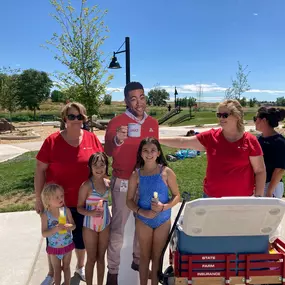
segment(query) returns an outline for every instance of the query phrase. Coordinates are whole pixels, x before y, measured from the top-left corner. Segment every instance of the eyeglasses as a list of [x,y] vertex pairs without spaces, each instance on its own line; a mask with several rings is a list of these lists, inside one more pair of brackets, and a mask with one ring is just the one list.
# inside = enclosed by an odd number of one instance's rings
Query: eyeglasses
[[257,120],[257,116],[254,116],[253,119],[254,122],[258,121]]
[[78,115],[70,114],[68,115],[67,116],[68,120],[73,121],[76,119],[80,121],[84,119],[83,115],[81,114]]
[[231,115],[230,114],[226,113],[216,113],[217,118],[227,118]]

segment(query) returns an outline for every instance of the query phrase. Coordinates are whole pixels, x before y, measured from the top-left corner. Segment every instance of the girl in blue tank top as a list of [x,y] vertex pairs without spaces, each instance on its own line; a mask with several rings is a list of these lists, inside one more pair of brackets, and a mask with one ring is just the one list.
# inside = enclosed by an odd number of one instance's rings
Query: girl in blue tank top
[[[180,196],[175,174],[171,169],[167,167],[167,163],[163,155],[161,147],[158,141],[154,138],[146,138],[141,141],[137,155],[137,168],[132,174],[129,180],[127,199],[127,205],[136,215],[136,230],[138,235],[140,247],[140,262],[139,266],[140,282],[141,285],[147,285],[149,274],[149,267],[150,259],[152,262],[152,268],[151,285],[158,285],[158,279],[157,275],[159,268],[160,255],[165,244],[170,230],[170,226],[171,208],[180,201]],[[171,194],[171,198],[169,198],[169,191]]]

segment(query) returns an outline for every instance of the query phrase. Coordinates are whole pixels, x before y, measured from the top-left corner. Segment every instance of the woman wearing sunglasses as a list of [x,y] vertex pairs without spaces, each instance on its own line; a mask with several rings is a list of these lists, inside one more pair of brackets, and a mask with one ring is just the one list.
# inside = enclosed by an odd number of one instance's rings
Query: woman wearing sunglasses
[[236,100],[227,100],[219,104],[217,114],[216,114],[221,127],[217,129],[213,129],[201,133],[195,136],[189,137],[161,138],[161,143],[171,147],[195,149],[201,151],[206,151],[208,163],[204,183],[204,197],[248,196],[263,196],[266,175],[262,150],[256,137],[244,130],[243,115],[243,111],[240,103]]
[[[85,250],[82,234],[83,221],[84,217],[76,211],[79,189],[82,183],[87,180],[89,175],[88,162],[90,156],[94,153],[103,151],[102,145],[94,133],[83,130],[82,125],[87,121],[86,110],[84,106],[75,102],[66,104],[62,111],[62,119],[65,123],[65,129],[53,134],[46,138],[37,156],[37,161],[34,182],[36,197],[36,204],[35,206],[37,213],[41,214],[43,210],[43,205],[40,197],[43,188],[45,184],[50,182],[58,184],[62,186],[64,190],[64,198],[66,206],[70,208],[74,220],[77,228],[73,231],[73,238],[77,260],[76,272],[80,275],[81,279],[85,280],[85,272],[84,268]],[[49,271],[47,277],[41,284],[46,285],[53,284],[53,269],[49,259]]]
[[284,120],[285,114],[285,109],[279,109],[262,107],[258,109],[257,115],[253,119],[256,125],[256,129],[262,133],[258,138],[258,140],[262,148],[264,154],[264,158],[266,169],[266,180],[265,191],[264,195],[268,197],[273,197],[282,198],[284,191],[284,185],[282,181],[283,176],[285,171],[285,138],[274,129],[278,126],[280,121]]

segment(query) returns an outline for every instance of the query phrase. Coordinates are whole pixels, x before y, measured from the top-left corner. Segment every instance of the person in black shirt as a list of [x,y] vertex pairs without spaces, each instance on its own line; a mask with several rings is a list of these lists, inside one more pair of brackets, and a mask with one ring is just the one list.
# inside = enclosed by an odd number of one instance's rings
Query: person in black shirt
[[273,129],[278,126],[278,123],[284,119],[285,115],[285,110],[271,107],[271,108],[262,107],[258,109],[257,115],[253,119],[256,125],[256,129],[262,133],[258,138],[258,140],[262,148],[264,155],[264,160],[266,168],[266,173],[267,175],[264,196],[269,197],[273,197],[282,198],[284,191],[284,186],[282,180],[282,178],[285,172],[285,138],[280,134]]

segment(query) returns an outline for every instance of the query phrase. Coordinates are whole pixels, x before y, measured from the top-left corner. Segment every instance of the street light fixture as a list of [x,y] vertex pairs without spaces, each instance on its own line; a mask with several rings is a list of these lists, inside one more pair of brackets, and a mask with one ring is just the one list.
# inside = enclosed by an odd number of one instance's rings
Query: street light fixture
[[126,84],[130,83],[130,41],[129,37],[125,37],[125,42],[122,44],[125,44],[125,50],[121,51],[120,50],[122,46],[120,47],[118,51],[113,53],[113,56],[111,61],[109,65],[109,69],[120,69],[121,67],[118,61],[117,60],[116,54],[125,53],[126,53]]

